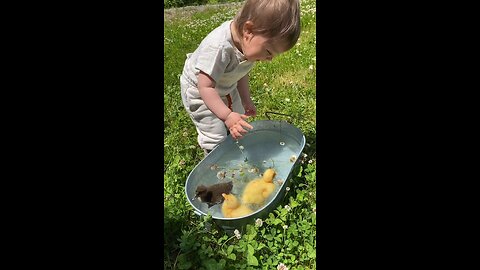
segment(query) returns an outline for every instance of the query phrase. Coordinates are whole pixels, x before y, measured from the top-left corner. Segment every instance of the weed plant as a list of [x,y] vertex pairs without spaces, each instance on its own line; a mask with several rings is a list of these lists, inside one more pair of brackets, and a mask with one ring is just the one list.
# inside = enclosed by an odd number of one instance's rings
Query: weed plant
[[284,265],[289,269],[316,269],[316,125],[315,121],[316,109],[315,105],[316,93],[316,5],[314,0],[301,0],[301,14],[302,32],[297,43],[292,49],[269,62],[257,62],[250,74],[250,87],[253,100],[257,107],[257,116],[249,119],[251,121],[268,119],[264,112],[272,111],[292,116],[271,115],[272,120],[287,120],[301,130],[305,136],[307,143],[302,155],[299,170],[290,178],[288,191],[278,207],[262,219],[240,228],[235,235],[229,235],[216,225],[210,216],[200,217],[195,214],[184,193],[186,179],[195,166],[204,158],[203,152],[197,144],[197,134],[194,126],[183,107],[180,92],[179,79],[187,53],[193,52],[208,33],[225,21],[233,18],[242,2],[236,2],[225,5],[207,5],[197,10],[186,9],[164,10],[164,126],[164,269],[276,269]]

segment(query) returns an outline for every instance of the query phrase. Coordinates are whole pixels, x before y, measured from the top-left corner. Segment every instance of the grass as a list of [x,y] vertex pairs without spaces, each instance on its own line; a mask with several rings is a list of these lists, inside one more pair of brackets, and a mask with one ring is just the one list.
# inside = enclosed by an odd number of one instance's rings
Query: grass
[[203,158],[203,152],[197,145],[195,128],[183,107],[180,95],[179,76],[182,71],[186,53],[194,51],[203,38],[212,30],[223,22],[232,18],[242,3],[231,3],[227,5],[208,5],[199,9],[179,9],[165,10],[164,39],[164,123],[165,130],[164,148],[164,269],[276,269],[278,264],[283,263],[290,269],[315,269],[316,227],[316,203],[315,199],[316,181],[316,125],[315,121],[316,57],[315,51],[316,39],[316,6],[313,0],[302,0],[301,4],[302,8],[302,31],[299,42],[291,50],[277,57],[271,62],[257,63],[250,74],[250,87],[253,99],[257,107],[258,116],[250,119],[251,121],[267,119],[264,112],[271,111],[292,115],[292,119],[278,116],[272,118],[288,120],[303,132],[308,143],[303,152],[307,155],[302,162],[299,172],[291,178],[291,189],[278,208],[263,220],[262,226],[257,226],[253,223],[242,230],[240,239],[227,235],[208,217],[200,218],[195,215],[184,194],[184,186],[189,173]]

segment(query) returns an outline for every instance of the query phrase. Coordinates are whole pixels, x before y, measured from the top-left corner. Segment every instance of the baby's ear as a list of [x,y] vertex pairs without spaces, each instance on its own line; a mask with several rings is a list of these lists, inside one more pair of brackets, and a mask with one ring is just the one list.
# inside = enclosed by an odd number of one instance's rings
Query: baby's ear
[[249,20],[245,22],[242,29],[242,36],[248,40],[250,40],[252,38],[253,34],[253,27],[254,25],[252,21]]

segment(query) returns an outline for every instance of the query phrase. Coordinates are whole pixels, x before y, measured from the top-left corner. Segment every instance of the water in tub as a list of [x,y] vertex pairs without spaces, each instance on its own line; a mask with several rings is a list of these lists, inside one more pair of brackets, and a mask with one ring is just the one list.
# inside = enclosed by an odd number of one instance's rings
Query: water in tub
[[[235,144],[235,149],[226,152],[222,158],[214,164],[209,164],[210,168],[203,178],[211,180],[207,185],[215,183],[233,181],[233,187],[232,192],[240,201],[245,187],[248,182],[261,177],[268,168],[273,168],[276,174],[273,180],[275,188],[271,195],[267,198],[264,204],[259,206],[251,204],[248,205],[254,212],[264,206],[269,204],[275,197],[283,183],[286,179],[297,157],[299,145],[293,138],[281,133],[264,130],[252,136],[246,136]],[[196,202],[195,204],[198,209],[205,213],[210,213],[213,217],[224,218],[221,209],[222,203],[209,208],[205,203]]]

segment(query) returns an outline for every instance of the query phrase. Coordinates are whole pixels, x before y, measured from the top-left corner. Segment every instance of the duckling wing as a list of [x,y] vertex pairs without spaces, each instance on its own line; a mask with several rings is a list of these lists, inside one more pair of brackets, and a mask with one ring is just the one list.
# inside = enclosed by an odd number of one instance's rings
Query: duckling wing
[[251,209],[244,205],[242,205],[236,209],[232,211],[231,216],[232,217],[238,217],[245,216],[253,212]]
[[275,185],[272,183],[270,184],[268,184],[264,185],[264,188],[262,194],[263,197],[266,198],[270,196],[274,190],[275,189]]
[[259,204],[263,202],[262,191],[261,189],[257,188],[258,189],[246,190],[245,190],[243,195],[242,198],[242,202],[245,203],[252,203]]
[[260,199],[261,201],[261,194],[262,190],[260,188],[260,179],[256,179],[251,181],[246,185],[242,197],[242,201],[245,203],[254,203]]

